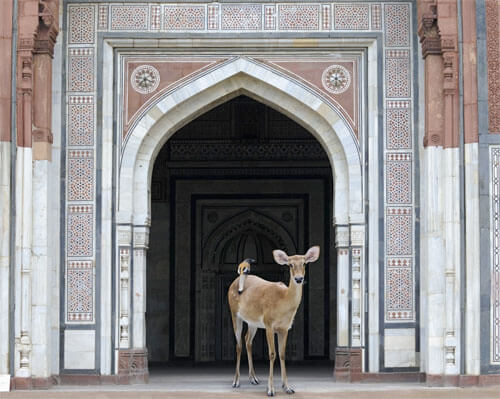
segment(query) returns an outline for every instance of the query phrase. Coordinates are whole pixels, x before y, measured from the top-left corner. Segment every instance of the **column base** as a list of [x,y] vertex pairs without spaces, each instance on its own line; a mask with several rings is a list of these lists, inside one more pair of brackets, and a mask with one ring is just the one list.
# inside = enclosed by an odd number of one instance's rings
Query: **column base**
[[149,379],[147,349],[123,349],[119,350],[118,363],[118,384],[147,383]]
[[337,347],[335,357],[334,380],[341,382],[356,382],[361,380],[362,362],[361,354],[362,354],[361,348],[357,348]]

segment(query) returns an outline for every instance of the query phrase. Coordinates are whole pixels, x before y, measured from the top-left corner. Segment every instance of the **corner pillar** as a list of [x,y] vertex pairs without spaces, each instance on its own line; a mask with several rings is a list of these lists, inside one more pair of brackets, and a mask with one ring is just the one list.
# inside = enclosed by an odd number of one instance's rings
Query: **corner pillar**
[[335,356],[335,362],[334,377],[336,381],[347,381],[352,382],[359,381],[362,370],[362,347],[364,342],[363,335],[364,328],[363,323],[364,306],[363,299],[363,266],[364,232],[364,225],[336,225],[337,273],[338,278],[337,289],[337,344]]

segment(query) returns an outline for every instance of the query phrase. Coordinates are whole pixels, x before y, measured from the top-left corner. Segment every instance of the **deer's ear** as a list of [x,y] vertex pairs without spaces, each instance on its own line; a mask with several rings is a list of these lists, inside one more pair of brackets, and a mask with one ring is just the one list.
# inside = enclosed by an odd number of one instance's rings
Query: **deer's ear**
[[280,250],[274,250],[273,253],[274,260],[279,264],[282,265],[287,265],[288,263],[288,256],[284,251]]
[[307,263],[311,263],[317,261],[319,257],[320,253],[320,247],[318,246],[314,246],[310,248],[305,255],[305,262]]

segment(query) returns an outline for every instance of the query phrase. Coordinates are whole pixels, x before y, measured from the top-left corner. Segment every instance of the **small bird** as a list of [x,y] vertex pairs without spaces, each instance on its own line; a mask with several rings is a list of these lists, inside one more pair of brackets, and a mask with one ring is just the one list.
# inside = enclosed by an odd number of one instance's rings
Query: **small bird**
[[244,285],[246,278],[246,277],[249,273],[250,275],[251,265],[256,263],[256,260],[252,259],[253,258],[248,258],[241,262],[238,266],[238,274],[240,275],[239,280],[238,293],[240,294],[242,293],[244,289]]

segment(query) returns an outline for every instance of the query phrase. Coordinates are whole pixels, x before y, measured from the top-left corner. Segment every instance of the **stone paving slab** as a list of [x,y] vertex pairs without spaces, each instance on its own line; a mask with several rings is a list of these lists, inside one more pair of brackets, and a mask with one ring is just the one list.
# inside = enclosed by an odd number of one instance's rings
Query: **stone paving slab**
[[[46,391],[16,391],[8,393],[0,393],[0,399],[151,399],[262,399],[266,398],[267,368],[259,364],[256,370],[261,383],[256,386],[249,383],[247,376],[248,372],[245,366],[241,369],[241,387],[233,390],[231,383],[234,371],[233,367],[188,367],[168,368],[152,370],[149,384],[86,386],[56,386]],[[500,387],[440,388],[431,388],[419,383],[341,383],[333,381],[331,367],[288,367],[289,384],[297,391],[293,396],[282,392],[279,367],[275,367],[275,380],[276,397],[294,399],[411,399],[419,398],[474,399],[500,399]]]
[[[433,388],[401,389],[392,390],[391,388],[374,390],[367,389],[360,384],[353,389],[346,391],[336,391],[320,393],[298,392],[292,396],[278,390],[275,397],[295,399],[362,399],[414,399],[418,398],[474,399],[500,399],[500,387],[476,388]],[[264,391],[258,392],[232,392],[222,393],[185,391],[181,392],[151,392],[137,391],[134,386],[126,390],[102,392],[93,387],[93,390],[81,391],[62,391],[58,390],[40,391],[19,391],[7,393],[0,393],[0,399],[29,399],[33,398],[50,399],[176,399],[226,399],[235,398],[262,399],[267,397]]]

